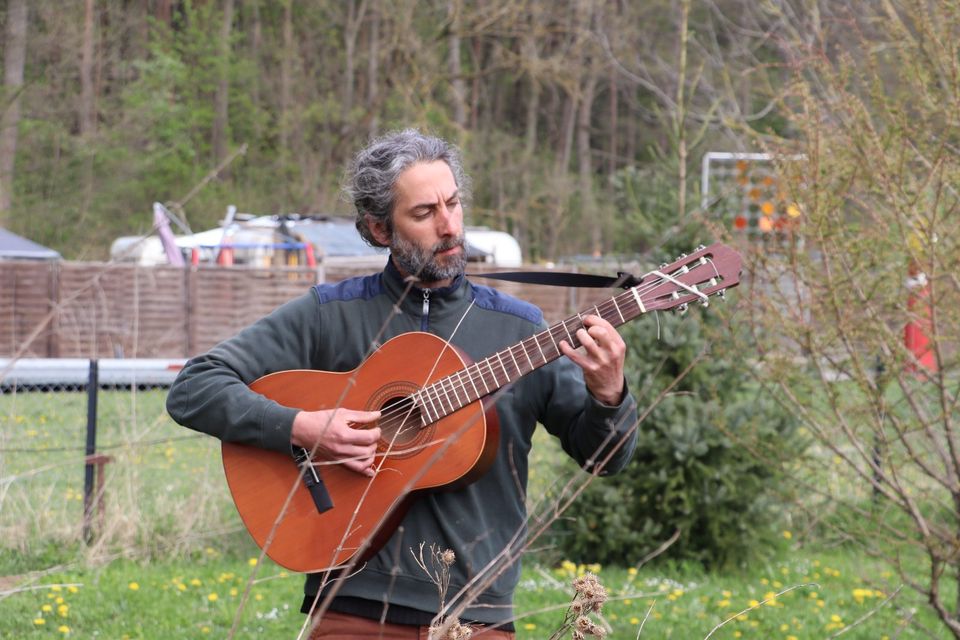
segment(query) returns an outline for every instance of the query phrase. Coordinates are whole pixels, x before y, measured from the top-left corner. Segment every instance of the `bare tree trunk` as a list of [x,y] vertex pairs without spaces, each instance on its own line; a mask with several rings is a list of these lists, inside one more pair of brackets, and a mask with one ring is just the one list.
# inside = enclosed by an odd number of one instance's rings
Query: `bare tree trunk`
[[28,0],[10,0],[7,7],[7,19],[4,50],[4,70],[3,101],[0,105],[0,226],[6,226],[9,221],[11,205],[18,129],[20,116],[20,95],[22,91],[27,29]]
[[228,153],[228,123],[231,40],[234,6],[234,0],[224,0],[223,11],[223,18],[220,35],[220,69],[218,86],[215,96],[214,120],[213,124],[212,142],[215,164],[222,164]]
[[370,114],[368,129],[369,136],[373,137],[377,134],[379,127],[378,113],[379,63],[380,33],[380,24],[381,20],[379,6],[373,6],[369,27],[369,44],[367,78],[368,85],[367,90],[367,107]]
[[684,219],[686,214],[686,189],[688,152],[687,147],[686,124],[685,86],[687,78],[687,47],[689,35],[689,22],[690,0],[683,0],[681,7],[680,40],[680,57],[677,86],[677,109],[675,126],[676,130],[678,158],[678,203],[677,207],[678,221]]
[[356,59],[356,46],[359,33],[366,11],[367,0],[361,0],[359,6],[352,0],[348,3],[348,12],[344,31],[345,61],[342,104],[341,105],[341,133],[346,134],[351,130],[350,114],[353,108],[354,98]]
[[82,220],[90,206],[93,192],[93,158],[89,146],[96,131],[95,93],[93,74],[94,58],[95,22],[96,10],[94,0],[85,0],[84,7],[84,26],[81,50],[80,72],[81,92],[79,110],[79,130],[81,141],[85,148],[83,163],[83,179],[80,215]]
[[590,137],[590,129],[592,110],[597,81],[597,75],[588,69],[588,76],[583,87],[578,116],[577,129],[577,144],[579,188],[583,219],[590,221],[591,249],[592,254],[597,257],[603,253],[603,223],[598,218],[593,195],[592,164]]
[[165,25],[170,25],[172,16],[172,0],[157,0],[155,7],[155,16],[158,21],[159,22]]
[[[259,0],[250,0],[253,23],[251,34],[250,44],[251,50],[250,55],[253,65],[259,70],[261,66],[262,32],[262,23],[259,2]],[[255,110],[259,111],[261,107],[261,100],[260,73],[255,73],[252,79],[252,94],[251,98]],[[262,128],[260,125],[260,120],[256,118],[255,123],[254,135],[258,140],[262,134]]]
[[287,163],[289,152],[289,127],[291,96],[291,85],[293,47],[292,0],[284,0],[283,6],[282,43],[280,74],[280,99],[278,119],[279,123],[279,151],[278,156],[282,170]]
[[448,0],[447,7],[449,26],[449,34],[447,39],[448,49],[448,68],[451,79],[453,118],[454,122],[461,132],[465,130],[467,117],[466,110],[466,91],[465,82],[462,76],[461,59],[461,40],[459,32],[459,25],[460,3],[456,0]]

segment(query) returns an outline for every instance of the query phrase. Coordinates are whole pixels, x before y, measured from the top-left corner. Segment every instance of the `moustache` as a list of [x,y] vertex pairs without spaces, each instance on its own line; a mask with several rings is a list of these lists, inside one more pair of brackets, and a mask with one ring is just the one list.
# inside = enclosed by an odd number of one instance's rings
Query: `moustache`
[[436,244],[432,249],[433,253],[435,254],[458,247],[463,247],[465,243],[464,235],[459,237],[441,241]]

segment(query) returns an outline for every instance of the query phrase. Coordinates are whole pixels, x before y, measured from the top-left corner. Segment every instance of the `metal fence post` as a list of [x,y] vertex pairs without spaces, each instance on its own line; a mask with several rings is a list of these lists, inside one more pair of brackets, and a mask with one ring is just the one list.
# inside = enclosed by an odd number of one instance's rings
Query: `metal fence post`
[[84,498],[83,536],[87,543],[91,542],[93,537],[92,522],[95,494],[94,479],[96,467],[93,458],[96,451],[97,408],[99,380],[97,359],[91,359],[89,365],[89,374],[87,386],[87,423],[85,469]]

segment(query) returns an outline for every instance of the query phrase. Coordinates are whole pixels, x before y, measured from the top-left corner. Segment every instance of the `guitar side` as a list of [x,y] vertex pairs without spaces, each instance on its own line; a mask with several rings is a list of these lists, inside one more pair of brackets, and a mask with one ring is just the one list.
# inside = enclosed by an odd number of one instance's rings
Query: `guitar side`
[[373,552],[389,537],[405,511],[409,497],[416,491],[466,484],[482,474],[494,459],[499,442],[494,411],[489,422],[481,402],[474,402],[432,424],[414,430],[389,428],[385,419],[395,401],[440,378],[465,368],[464,358],[446,342],[430,333],[407,333],[389,340],[354,371],[341,373],[307,370],[284,371],[264,376],[250,385],[251,389],[283,405],[309,411],[339,408],[384,411],[379,423],[383,432],[375,462],[378,474],[372,479],[331,463],[314,465],[335,506],[319,514],[291,455],[233,443],[222,443],[223,464],[230,491],[242,520],[254,540],[276,563],[296,572],[316,572],[343,565],[359,554],[362,559]]

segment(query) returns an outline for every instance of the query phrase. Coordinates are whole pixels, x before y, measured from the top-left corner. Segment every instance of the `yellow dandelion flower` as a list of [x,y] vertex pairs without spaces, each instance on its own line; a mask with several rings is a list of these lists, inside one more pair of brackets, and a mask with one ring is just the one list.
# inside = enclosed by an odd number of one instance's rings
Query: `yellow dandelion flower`
[[61,633],[65,634],[69,634],[70,632],[70,628],[66,625],[62,625],[58,627],[58,631]]
[[136,591],[140,589],[139,583],[135,582],[131,582],[128,584],[128,588],[133,591]]
[[51,587],[51,591],[55,592],[59,592],[62,591],[62,587],[58,585],[54,585]]
[[754,599],[752,599],[748,602],[748,606],[752,608],[760,606],[760,602]]
[[52,612],[53,609],[51,604],[45,604],[41,606],[41,610],[44,612]]
[[202,584],[200,580],[196,578],[194,578],[189,581],[190,586],[199,586]]
[[262,594],[258,593],[254,595],[255,600],[260,601],[262,601],[263,597]]
[[36,625],[40,626],[41,625],[45,625],[46,621],[44,618],[40,617],[33,619],[33,624]]
[[71,585],[67,588],[70,593],[76,593],[79,591],[78,587],[74,585]]
[[787,530],[783,530],[782,535],[783,537],[788,540],[792,539],[793,535],[791,531]]
[[58,614],[62,617],[67,617],[69,610],[69,606],[65,604],[58,606]]
[[638,570],[634,567],[630,567],[628,570],[628,575],[632,576],[636,576],[638,574]]
[[732,592],[728,590],[722,590],[721,595],[725,598],[731,598],[732,596]]
[[524,625],[524,629],[530,631],[537,629],[537,625],[533,623],[527,623],[525,624]]
[[784,632],[789,630],[789,625],[785,623],[783,624],[781,624],[780,629],[781,632]]
[[252,566],[256,566],[258,563],[258,559],[253,557],[252,557],[248,559],[248,565],[252,567]]
[[206,626],[205,626],[201,628],[201,632],[205,634],[210,633],[210,628]]
[[59,605],[64,603],[64,599],[61,597],[56,597],[54,601],[55,603]]
[[213,602],[217,601],[219,596],[215,593],[209,593],[207,597],[208,601]]
[[639,618],[635,617],[631,617],[629,621],[631,623],[630,624],[634,625],[639,624],[640,621]]

